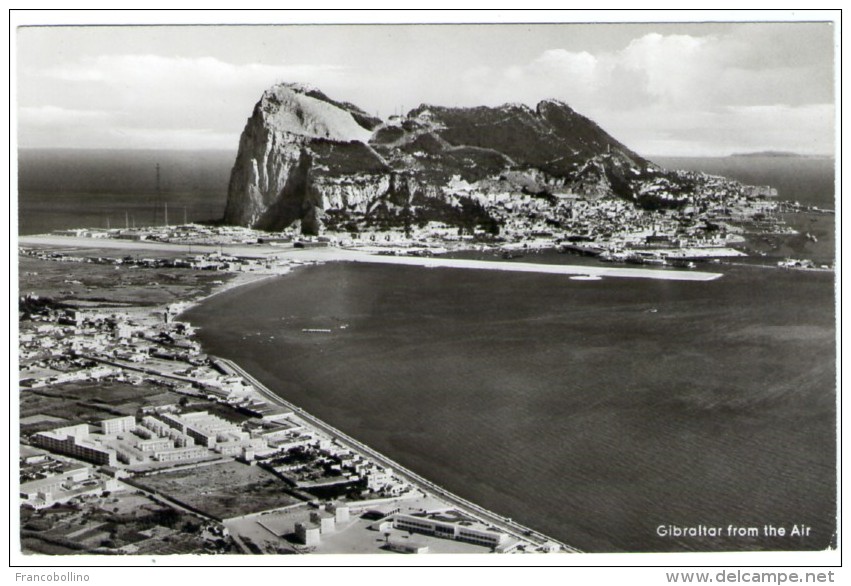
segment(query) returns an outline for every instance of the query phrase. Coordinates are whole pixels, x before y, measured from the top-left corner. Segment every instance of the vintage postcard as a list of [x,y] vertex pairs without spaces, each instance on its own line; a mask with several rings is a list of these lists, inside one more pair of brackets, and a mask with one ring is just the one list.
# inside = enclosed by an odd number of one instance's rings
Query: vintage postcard
[[12,387],[13,553],[21,563],[140,563],[152,559],[252,565],[259,557],[307,553],[315,566],[334,556],[371,556],[368,563],[473,564],[597,564],[592,554],[777,552],[821,554],[822,566],[838,557],[837,196],[838,16],[768,13],[754,19],[635,21],[603,15],[596,22],[516,22],[400,23],[243,22],[149,23],[22,22],[13,30],[17,169],[12,195],[17,211],[17,388]]

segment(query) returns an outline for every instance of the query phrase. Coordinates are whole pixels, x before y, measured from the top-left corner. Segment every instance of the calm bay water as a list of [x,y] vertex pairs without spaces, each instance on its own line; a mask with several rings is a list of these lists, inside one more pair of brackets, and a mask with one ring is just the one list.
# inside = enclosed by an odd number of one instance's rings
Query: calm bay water
[[[711,549],[822,549],[832,541],[835,513],[835,377],[832,275],[735,268],[717,282],[695,283],[616,279],[584,283],[557,276],[368,265],[328,264],[213,298],[184,317],[201,328],[200,337],[207,350],[236,360],[286,398],[456,493],[575,545],[593,551]],[[657,525],[806,525],[814,529],[808,539],[669,539],[656,536]],[[328,335],[302,333],[302,328],[332,328]]]
[[[200,338],[209,352],[235,359],[281,395],[454,492],[579,547],[590,551],[823,549],[834,540],[836,505],[836,391],[834,275],[724,266],[724,278],[705,284],[623,279],[572,281],[562,276],[369,265],[330,264],[224,293],[184,316],[201,327]],[[186,206],[191,220],[221,216],[232,155],[167,157],[162,154],[121,154],[81,163],[78,154],[28,159],[20,164],[19,227],[21,233],[124,222],[124,209],[151,210],[153,165],[159,161],[174,179],[163,191],[174,196],[179,221]],[[823,207],[832,207],[832,163],[816,160],[675,159],[661,164],[704,170],[779,187],[782,196]],[[812,526],[807,538],[662,538],[655,533],[658,525]],[[788,249],[833,258],[833,217],[797,218],[819,243],[790,241]],[[73,170],[70,185],[46,180],[65,168]],[[333,334],[305,334],[302,328],[332,328]],[[561,255],[549,262],[573,262],[575,258]]]

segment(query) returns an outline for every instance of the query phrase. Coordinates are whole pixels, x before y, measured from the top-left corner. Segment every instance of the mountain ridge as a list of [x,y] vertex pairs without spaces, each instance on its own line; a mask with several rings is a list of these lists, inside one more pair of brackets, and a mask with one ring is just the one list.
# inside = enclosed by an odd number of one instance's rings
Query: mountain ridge
[[498,210],[490,201],[503,194],[550,196],[558,192],[593,198],[615,197],[646,207],[685,206],[692,180],[665,170],[635,152],[560,99],[543,99],[534,107],[510,103],[499,106],[451,107],[425,104],[382,122],[351,103],[333,99],[314,87],[284,83],[265,90],[245,125],[229,185],[224,223],[274,230],[294,227],[309,235],[346,225],[350,231],[371,226],[394,227],[438,221],[471,231],[484,228],[493,233],[511,217],[504,204]]

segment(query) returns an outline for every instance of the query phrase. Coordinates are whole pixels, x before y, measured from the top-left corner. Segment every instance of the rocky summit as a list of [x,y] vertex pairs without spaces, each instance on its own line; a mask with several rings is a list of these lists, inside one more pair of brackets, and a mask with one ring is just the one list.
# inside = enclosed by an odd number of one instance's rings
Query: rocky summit
[[316,234],[325,229],[356,231],[368,227],[384,229],[436,221],[465,231],[495,234],[512,215],[512,199],[530,196],[554,203],[559,196],[626,199],[641,207],[674,207],[687,204],[692,191],[698,188],[692,178],[663,170],[617,141],[592,121],[558,100],[542,100],[534,109],[518,103],[494,107],[454,108],[424,105],[383,122],[350,103],[333,100],[315,88],[285,82],[268,89],[255,106],[243,132],[231,176],[224,222],[271,231],[297,226],[306,234]]

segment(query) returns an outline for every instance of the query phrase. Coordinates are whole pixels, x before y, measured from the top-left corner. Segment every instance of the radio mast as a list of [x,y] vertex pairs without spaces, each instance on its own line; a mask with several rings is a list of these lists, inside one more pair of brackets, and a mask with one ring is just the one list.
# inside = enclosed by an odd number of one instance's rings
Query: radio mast
[[160,164],[156,162],[156,196],[154,214],[154,219],[153,223],[155,227],[157,225],[158,209],[161,202],[160,176]]

